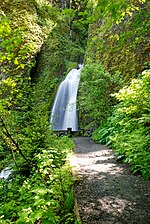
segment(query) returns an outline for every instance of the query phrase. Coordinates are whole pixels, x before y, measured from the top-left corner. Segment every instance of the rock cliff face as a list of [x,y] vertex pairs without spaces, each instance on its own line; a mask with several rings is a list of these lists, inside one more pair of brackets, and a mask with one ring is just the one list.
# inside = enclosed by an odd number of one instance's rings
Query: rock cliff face
[[148,51],[149,53],[149,36],[148,38],[149,26],[150,24],[148,19],[149,11],[149,5],[148,1],[134,0],[128,1],[118,1],[114,4],[112,1],[108,1],[105,4],[104,1],[100,1],[97,5],[94,11],[94,22],[90,26],[89,31],[89,35],[88,48],[86,56],[86,63],[91,60],[97,63],[101,61],[106,69],[110,71],[111,73],[117,70],[128,80],[128,79],[133,77],[144,69],[144,63],[148,62],[149,58]]

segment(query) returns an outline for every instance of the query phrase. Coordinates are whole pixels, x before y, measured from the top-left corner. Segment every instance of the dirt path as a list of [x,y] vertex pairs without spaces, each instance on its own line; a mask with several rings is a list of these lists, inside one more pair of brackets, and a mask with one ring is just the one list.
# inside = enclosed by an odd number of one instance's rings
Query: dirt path
[[113,151],[109,149],[104,146],[94,143],[90,138],[84,137],[79,137],[74,139],[76,147],[75,153],[76,153],[78,167],[78,174],[81,175],[81,179],[77,182],[76,187],[76,191],[78,207],[81,219],[83,223],[92,224],[150,224],[150,181],[144,181],[141,176],[136,176],[132,174],[127,166],[116,161],[115,157],[113,155]]

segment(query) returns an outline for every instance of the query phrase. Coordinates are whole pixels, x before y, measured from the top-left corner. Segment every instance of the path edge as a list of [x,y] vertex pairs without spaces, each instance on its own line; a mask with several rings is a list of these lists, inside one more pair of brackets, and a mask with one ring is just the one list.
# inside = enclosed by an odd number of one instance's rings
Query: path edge
[[75,182],[73,186],[74,202],[74,213],[77,220],[78,222],[79,220],[80,224],[82,224],[81,218],[80,216],[79,209],[78,205],[77,198],[75,190],[75,185],[77,180],[78,182],[81,178],[78,174],[78,172],[80,168],[81,167],[77,166],[77,158],[73,152],[69,155],[68,161],[71,169],[72,175],[75,178]]

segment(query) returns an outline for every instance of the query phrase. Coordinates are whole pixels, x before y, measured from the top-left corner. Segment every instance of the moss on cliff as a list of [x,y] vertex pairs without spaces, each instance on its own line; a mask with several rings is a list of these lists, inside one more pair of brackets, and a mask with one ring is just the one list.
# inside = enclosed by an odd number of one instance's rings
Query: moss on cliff
[[47,37],[48,33],[52,30],[56,23],[53,16],[52,6],[46,1],[30,0],[25,2],[21,0],[15,0],[13,1],[7,0],[1,2],[1,39],[1,58],[0,58],[2,65],[2,73],[8,76],[14,75],[18,75],[18,73],[23,74],[27,73],[33,66],[35,62],[35,56],[40,50],[43,43]]
[[90,25],[89,33],[89,37],[88,48],[86,59],[87,62],[92,59],[97,63],[102,62],[105,68],[111,72],[111,73],[117,70],[119,70],[123,76],[127,79],[133,77],[138,73],[142,71],[144,67],[144,63],[150,59],[148,54],[149,50],[149,36],[148,38],[149,26],[150,24],[148,19],[149,11],[149,2],[147,1],[134,0],[126,1],[120,1],[115,2],[109,1],[107,2],[101,1],[98,3],[94,13],[95,22]]

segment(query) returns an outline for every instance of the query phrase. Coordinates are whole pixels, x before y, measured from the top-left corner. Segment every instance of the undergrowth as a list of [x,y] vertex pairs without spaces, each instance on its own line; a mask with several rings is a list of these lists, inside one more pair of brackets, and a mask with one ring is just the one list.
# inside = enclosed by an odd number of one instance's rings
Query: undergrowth
[[150,141],[150,70],[145,70],[138,78],[131,81],[130,85],[123,88],[117,93],[112,95],[118,100],[118,104],[115,106],[111,117],[108,117],[107,122],[99,127],[93,134],[93,139],[103,144],[113,147],[118,158],[122,159],[130,165],[133,172],[136,173],[141,173],[145,179],[150,179],[150,155],[149,151]]
[[36,155],[37,164],[37,168],[33,168],[28,178],[26,178],[21,174],[20,174],[15,171],[12,172],[11,177],[7,180],[0,180],[0,208],[1,206],[0,214],[0,224],[13,223],[21,224],[24,223],[38,223],[57,224],[61,223],[70,224],[79,223],[76,220],[73,209],[74,207],[74,196],[73,187],[74,179],[72,175],[70,166],[66,159],[66,156],[69,152],[73,145],[72,141],[66,137],[62,137],[59,141],[57,138],[57,148],[46,150],[43,149],[41,152]]

